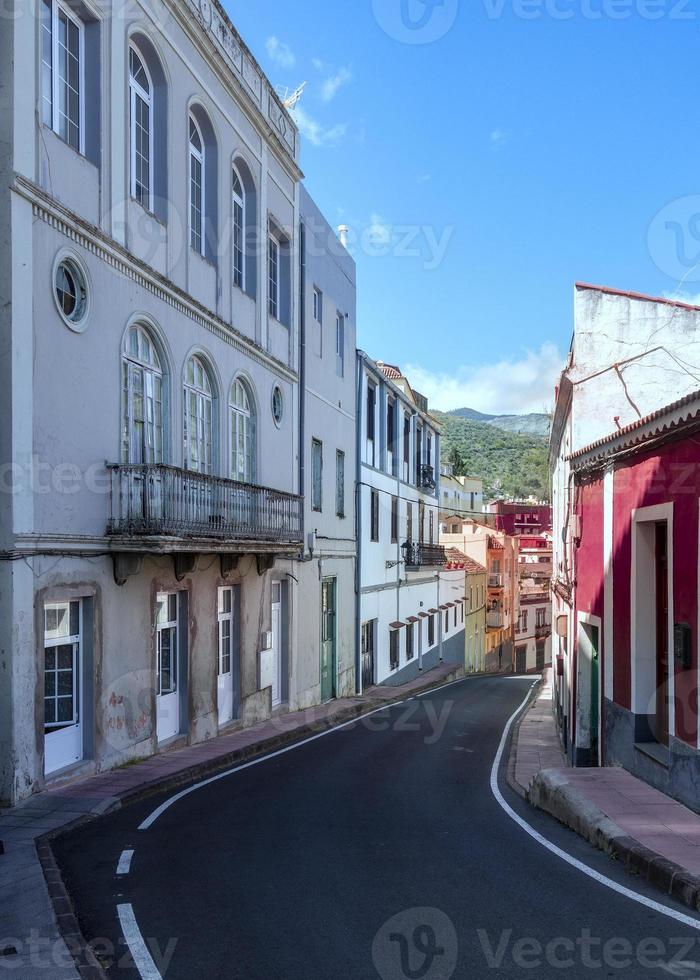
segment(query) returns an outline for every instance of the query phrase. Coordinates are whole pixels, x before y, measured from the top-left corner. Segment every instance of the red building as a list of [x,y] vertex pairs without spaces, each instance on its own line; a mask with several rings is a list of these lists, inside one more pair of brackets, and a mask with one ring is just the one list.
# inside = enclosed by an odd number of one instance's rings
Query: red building
[[545,531],[550,531],[552,524],[552,511],[551,506],[529,502],[495,501],[487,505],[487,512],[495,515],[495,529],[504,532],[509,535],[537,535]]
[[700,390],[570,454],[569,552],[559,570],[555,601],[559,602],[560,664],[568,658],[562,713],[572,759],[579,764],[621,765],[694,808],[700,808],[700,730],[698,726],[698,693],[699,681],[698,634],[700,502]]

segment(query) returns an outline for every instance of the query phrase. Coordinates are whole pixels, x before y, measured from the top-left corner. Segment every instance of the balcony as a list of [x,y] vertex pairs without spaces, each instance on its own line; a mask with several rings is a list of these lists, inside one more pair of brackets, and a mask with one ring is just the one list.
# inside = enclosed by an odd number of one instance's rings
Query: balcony
[[499,573],[490,573],[488,577],[488,587],[492,589],[503,589],[503,575]]
[[244,551],[293,551],[302,545],[302,498],[288,493],[164,465],[114,465],[109,467],[111,480],[111,514],[107,530],[108,535],[124,538],[172,538],[172,547],[165,541],[157,550],[167,551],[182,548],[183,539],[215,542],[221,547],[231,543],[241,543]]
[[418,468],[418,486],[423,489],[434,491],[436,487],[434,469],[431,465],[421,464]]
[[551,634],[551,624],[545,624],[536,624],[535,630],[535,634],[536,638],[545,638]]
[[444,566],[447,562],[446,548],[441,545],[432,545],[419,543],[407,542],[402,546],[405,556],[405,564],[408,569],[418,569],[424,567],[437,567]]
[[492,629],[499,629],[503,628],[504,620],[503,612],[498,610],[495,610],[487,612],[487,628]]

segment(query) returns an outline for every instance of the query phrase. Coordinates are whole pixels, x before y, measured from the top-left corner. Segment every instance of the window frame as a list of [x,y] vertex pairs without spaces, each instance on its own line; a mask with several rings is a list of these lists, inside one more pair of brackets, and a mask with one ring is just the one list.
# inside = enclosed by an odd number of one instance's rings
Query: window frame
[[[206,145],[201,127],[193,113],[189,110],[188,115],[188,219],[189,241],[191,250],[203,257],[205,256],[206,185]],[[199,246],[193,243],[194,228],[192,219],[193,199],[193,157],[199,165],[201,177],[199,189],[199,213],[200,217],[199,240]],[[191,128],[194,124],[201,146],[199,151],[192,141]]]
[[[215,471],[217,422],[216,413],[216,392],[211,372],[206,360],[195,351],[185,361],[185,375],[183,381],[184,408],[183,415],[183,437],[184,469],[204,475],[214,475]],[[192,421],[190,410],[190,395],[194,395],[197,403],[196,427],[195,436],[198,452],[198,469],[191,467]],[[188,370],[190,362],[198,362],[202,369],[203,375],[209,390],[197,388],[196,381],[191,384],[188,380]],[[204,432],[205,442],[201,441],[200,425],[207,423],[206,410],[207,403],[210,409],[209,422],[208,459],[203,460],[206,467],[202,468],[202,460],[199,456],[199,452],[204,444],[206,449],[206,432]]]
[[341,450],[336,450],[336,517],[343,519],[346,517],[345,510],[345,453]]
[[[50,0],[51,16],[51,108],[51,123],[49,127],[57,137],[85,157],[85,24],[63,0]],[[78,101],[78,117],[79,135],[77,148],[67,139],[61,136],[59,122],[59,106],[58,51],[59,41],[58,22],[59,10],[78,29],[79,84]],[[42,73],[49,68],[41,54]],[[42,22],[42,30],[46,29]],[[42,94],[42,105],[44,100]]]
[[[124,339],[120,364],[122,408],[121,419],[122,434],[121,441],[121,454],[124,465],[137,465],[133,451],[136,444],[135,439],[133,404],[134,396],[132,378],[137,370],[143,373],[144,425],[144,438],[141,448],[143,457],[141,465],[161,465],[167,462],[167,443],[169,434],[168,393],[168,373],[158,346],[147,324],[137,321],[129,325]],[[157,363],[153,364],[132,353],[129,348],[130,335],[133,330],[143,335],[150,346]],[[153,425],[150,441],[147,436],[149,422],[145,403],[150,396],[153,401]],[[156,407],[158,402],[156,394],[158,380],[160,387],[160,424],[158,427]],[[159,447],[156,437],[159,427],[160,432]]]
[[[237,482],[249,485],[257,482],[257,409],[252,387],[243,377],[239,376],[233,380],[229,390],[228,408],[230,463],[229,468],[230,478]],[[238,438],[240,424],[243,426],[244,437],[244,456],[246,468],[250,466],[250,472],[243,472],[238,469]],[[239,385],[247,401],[247,410],[236,403],[236,391]]]
[[268,259],[267,263],[268,281],[268,314],[280,323],[280,293],[281,285],[280,281],[281,269],[281,242],[271,230],[268,234]]
[[[217,672],[219,677],[229,676],[233,670],[233,629],[234,603],[233,586],[219,586],[217,593],[217,605],[218,649]],[[225,654],[222,650],[223,630],[223,623],[228,623],[229,627],[228,640],[228,650]],[[229,610],[225,609],[222,601],[227,593],[229,598]],[[226,659],[228,663],[228,669],[224,670]]]
[[[240,196],[235,189],[234,183],[232,179],[232,242],[233,286],[245,292],[246,276],[246,251],[245,247],[247,222],[246,205],[246,189],[241,173],[234,162],[232,166],[232,176],[238,183],[241,189]],[[240,223],[236,219],[236,207],[240,208]],[[237,258],[240,254],[240,269],[237,268]],[[240,276],[240,283],[236,280]]]
[[415,658],[415,646],[414,623],[408,623],[406,627],[406,637],[405,646],[406,660],[409,661]]
[[[147,105],[149,112],[149,131],[148,135],[149,149],[148,184],[147,192],[148,198],[146,209],[150,214],[154,211],[154,88],[152,76],[142,52],[134,42],[129,42],[129,65],[128,69],[129,99],[130,178],[129,182],[130,196],[143,207],[144,203],[137,195],[136,184],[136,97],[140,98]],[[132,50],[138,59],[148,79],[150,92],[146,93],[142,86],[132,76],[130,60]]]
[[345,316],[337,310],[336,317],[336,375],[340,378],[344,378],[345,357]]
[[313,318],[315,322],[322,326],[323,320],[323,293],[321,289],[315,286],[313,288]]
[[[56,602],[48,601],[44,603],[43,651],[44,669],[43,716],[44,735],[81,724],[82,715],[83,686],[82,669],[83,643],[84,632],[83,625],[83,599],[79,598]],[[70,670],[72,681],[71,697],[73,712],[70,720],[58,720],[58,704],[61,697],[68,697],[58,693],[58,675]],[[47,609],[68,606],[68,635],[47,637],[46,620]],[[46,667],[46,650],[51,649],[57,650],[61,647],[72,647],[72,662],[70,668],[59,668],[57,658],[55,668],[47,672]],[[54,694],[46,696],[46,673],[54,674]],[[46,700],[52,700],[55,709],[53,722],[46,722]],[[71,633],[71,609],[72,605],[77,605],[77,633]]]
[[391,500],[391,543],[398,543],[399,519],[399,500],[397,496],[392,495]]
[[311,492],[311,498],[312,510],[318,513],[322,513],[323,507],[323,442],[313,436],[312,440],[311,461],[311,475],[312,479]]
[[390,671],[398,670],[400,666],[400,630],[395,629],[390,631],[389,663]]
[[371,489],[370,496],[370,541],[373,543],[378,543],[380,539],[379,499],[379,491],[375,489]]

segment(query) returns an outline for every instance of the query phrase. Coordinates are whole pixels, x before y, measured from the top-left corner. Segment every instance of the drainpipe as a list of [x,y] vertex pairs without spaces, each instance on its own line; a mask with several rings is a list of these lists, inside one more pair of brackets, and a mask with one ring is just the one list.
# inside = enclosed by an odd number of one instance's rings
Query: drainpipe
[[[303,501],[305,488],[305,410],[306,406],[305,391],[305,310],[306,282],[306,230],[303,220],[300,220],[300,307],[299,320],[300,342],[299,385],[300,392],[299,437],[299,493]],[[302,503],[301,519],[302,537],[302,559],[305,555],[306,548],[305,533],[305,504]]]
[[361,411],[362,399],[362,380],[363,376],[361,355],[356,351],[355,363],[356,369],[356,423],[356,465],[355,498],[356,556],[355,568],[356,616],[355,659],[356,693],[360,696],[363,692],[362,681],[361,646],[361,567],[362,545],[361,452],[362,436],[362,415]]

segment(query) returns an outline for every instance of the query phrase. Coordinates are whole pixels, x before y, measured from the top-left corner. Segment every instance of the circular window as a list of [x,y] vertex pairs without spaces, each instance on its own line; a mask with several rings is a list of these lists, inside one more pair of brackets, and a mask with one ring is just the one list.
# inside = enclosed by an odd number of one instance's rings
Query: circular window
[[272,408],[273,418],[277,426],[280,426],[283,418],[283,399],[282,392],[279,386],[275,386],[272,395]]
[[62,258],[56,266],[54,280],[54,295],[59,311],[66,322],[72,329],[82,329],[86,318],[88,302],[86,279],[82,270],[74,260],[67,258]]

